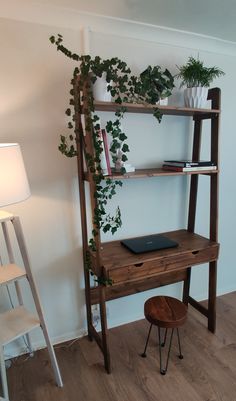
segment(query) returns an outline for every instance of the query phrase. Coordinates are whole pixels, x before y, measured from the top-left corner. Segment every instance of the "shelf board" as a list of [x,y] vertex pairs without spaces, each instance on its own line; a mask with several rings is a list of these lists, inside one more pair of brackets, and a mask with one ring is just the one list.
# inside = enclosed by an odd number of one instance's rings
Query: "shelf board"
[[6,312],[0,314],[0,325],[1,329],[0,336],[0,342],[4,345],[24,335],[35,328],[39,327],[40,325],[39,319],[27,311],[22,305],[16,308]]
[[106,111],[110,112],[111,111],[115,112],[122,106],[126,107],[128,113],[141,113],[152,114],[154,108],[158,107],[159,110],[165,115],[193,116],[195,117],[198,116],[202,118],[212,118],[220,114],[220,110],[216,109],[203,109],[191,108],[171,106],[162,106],[148,105],[129,103],[124,103],[120,106],[118,103],[110,102],[95,101],[94,106],[95,110],[100,111]]
[[137,169],[133,172],[123,174],[119,173],[113,173],[112,176],[107,176],[104,178],[119,179],[127,179],[142,178],[149,177],[168,176],[184,175],[201,174],[214,174],[218,172],[218,170],[208,170],[190,171],[184,172],[168,170],[165,170],[161,168],[152,168],[150,169]]
[[22,278],[26,276],[26,272],[20,267],[15,264],[10,264],[6,265],[0,266],[0,285],[6,284],[12,281]]
[[[118,172],[114,172],[111,176],[105,176],[104,179],[120,179],[118,180],[128,179],[147,178],[163,176],[173,176],[186,175],[201,174],[205,175],[214,174],[218,173],[220,171],[218,169],[214,170],[207,170],[192,171],[182,172],[169,170],[165,170],[161,168],[150,168],[148,169],[137,169],[133,172],[122,174]],[[84,173],[84,179],[88,181],[89,179],[88,173]]]

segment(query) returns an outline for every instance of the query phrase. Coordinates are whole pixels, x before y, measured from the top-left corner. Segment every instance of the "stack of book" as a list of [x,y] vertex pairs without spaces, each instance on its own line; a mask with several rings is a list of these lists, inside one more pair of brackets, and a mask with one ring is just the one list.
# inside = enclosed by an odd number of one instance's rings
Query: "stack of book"
[[163,165],[163,169],[168,170],[184,172],[192,171],[211,170],[216,170],[217,168],[216,163],[211,161],[202,161],[182,160],[166,160]]

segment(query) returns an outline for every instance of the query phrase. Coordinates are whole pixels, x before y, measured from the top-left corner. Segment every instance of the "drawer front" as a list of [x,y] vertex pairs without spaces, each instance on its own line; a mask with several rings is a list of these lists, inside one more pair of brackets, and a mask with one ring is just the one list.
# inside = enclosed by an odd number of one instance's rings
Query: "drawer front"
[[164,257],[156,260],[144,262],[136,263],[135,265],[125,266],[115,269],[108,271],[108,277],[112,280],[114,284],[130,281],[136,280],[140,278],[154,276],[166,272],[177,270],[195,265],[212,261],[216,260],[218,257],[219,246],[215,246],[200,250],[191,252],[191,251],[181,254],[173,256]]

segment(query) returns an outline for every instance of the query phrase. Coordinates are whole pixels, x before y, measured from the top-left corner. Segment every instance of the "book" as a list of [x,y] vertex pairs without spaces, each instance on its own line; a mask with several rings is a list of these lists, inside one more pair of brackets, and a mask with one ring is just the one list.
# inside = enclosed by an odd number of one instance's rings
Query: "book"
[[206,170],[209,171],[216,170],[217,168],[217,166],[213,165],[215,166],[209,165],[211,166],[198,166],[186,167],[182,167],[174,166],[166,164],[163,164],[162,168],[166,170],[177,171],[181,172],[194,171],[202,171]]
[[107,133],[105,129],[102,129],[102,135],[103,143],[105,154],[107,168],[107,172],[109,176],[110,175],[112,174],[110,162],[109,149],[107,135]]
[[198,160],[200,161],[184,160],[165,160],[164,163],[166,165],[174,166],[179,167],[197,167],[204,166],[202,167],[211,166],[216,166],[216,163],[211,161],[204,161]]

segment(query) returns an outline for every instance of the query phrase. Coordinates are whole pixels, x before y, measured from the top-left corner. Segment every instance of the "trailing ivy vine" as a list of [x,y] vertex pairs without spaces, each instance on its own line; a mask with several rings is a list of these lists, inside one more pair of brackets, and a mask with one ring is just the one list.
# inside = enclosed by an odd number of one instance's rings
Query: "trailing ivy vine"
[[[86,84],[87,99],[82,99],[86,105],[83,111],[85,118],[85,129],[93,132],[92,138],[95,155],[91,155],[86,149],[85,155],[87,166],[93,178],[95,189],[94,196],[96,205],[94,211],[94,228],[92,231],[92,237],[89,241],[89,246],[92,251],[96,251],[96,243],[95,239],[101,229],[105,233],[110,231],[113,235],[121,225],[121,213],[118,206],[113,216],[105,210],[109,200],[116,194],[117,187],[122,186],[122,182],[108,178],[104,180],[100,162],[103,149],[101,141],[101,130],[99,116],[94,113],[94,101],[92,91],[87,78],[89,77],[92,84],[105,73],[108,84],[108,89],[113,97],[115,102],[121,105],[115,113],[115,121],[109,120],[106,124],[106,129],[112,139],[110,149],[113,162],[116,163],[120,152],[124,163],[128,160],[127,154],[130,148],[126,142],[128,136],[123,132],[121,122],[127,109],[120,104],[127,102],[134,102],[150,104],[156,104],[162,96],[169,96],[174,86],[174,78],[167,69],[163,73],[159,66],[152,67],[150,66],[138,76],[131,75],[131,71],[125,62],[117,58],[103,60],[98,56],[93,58],[89,55],[79,55],[71,51],[64,46],[62,35],[58,34],[57,36],[51,36],[49,41],[56,46],[57,50],[63,53],[67,57],[78,63],[74,70],[73,77],[71,81],[72,88],[70,92],[71,97],[69,102],[70,106],[66,109],[65,113],[69,119],[68,124],[69,134],[61,135],[60,140],[59,149],[61,153],[68,157],[72,157],[77,156],[76,138],[79,134],[83,137],[83,131],[79,133],[75,123],[75,114],[77,110],[81,114],[82,110],[74,89],[76,82],[79,82],[79,91],[83,90]],[[153,110],[153,115],[160,123],[162,116],[161,112],[156,106]],[[92,275],[90,255],[91,254],[87,253],[86,264]],[[95,281],[104,284],[109,283],[102,277],[95,277]],[[120,173],[125,173],[124,167]]]

